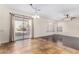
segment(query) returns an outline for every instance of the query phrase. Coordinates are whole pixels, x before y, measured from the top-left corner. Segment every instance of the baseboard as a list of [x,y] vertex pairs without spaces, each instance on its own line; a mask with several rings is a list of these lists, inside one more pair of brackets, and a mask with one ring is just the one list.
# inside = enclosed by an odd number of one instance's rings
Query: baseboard
[[72,52],[78,52],[78,50],[73,48],[67,47],[69,46],[65,46],[62,44],[57,45],[59,46],[59,47]]

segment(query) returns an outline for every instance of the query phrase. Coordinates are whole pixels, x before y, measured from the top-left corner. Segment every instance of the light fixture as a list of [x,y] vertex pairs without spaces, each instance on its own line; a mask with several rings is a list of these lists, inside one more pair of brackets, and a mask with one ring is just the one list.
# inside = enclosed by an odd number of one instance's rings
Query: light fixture
[[40,16],[36,14],[31,17],[35,19],[36,19],[40,18]]
[[37,12],[41,10],[33,6],[33,4],[31,4],[29,5],[33,8],[31,9],[35,9],[33,10],[35,11],[33,16],[31,17],[35,19],[39,19],[41,17],[37,14],[39,13]]

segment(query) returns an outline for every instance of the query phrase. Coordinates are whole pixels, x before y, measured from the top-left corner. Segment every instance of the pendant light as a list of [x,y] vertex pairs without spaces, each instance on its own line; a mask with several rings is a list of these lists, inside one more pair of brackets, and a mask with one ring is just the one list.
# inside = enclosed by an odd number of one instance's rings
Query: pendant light
[[32,18],[37,19],[39,19],[41,17],[37,14],[39,13],[37,12],[41,10],[33,6],[33,4],[31,4],[29,5],[33,8],[31,9],[34,9],[34,16],[33,14]]

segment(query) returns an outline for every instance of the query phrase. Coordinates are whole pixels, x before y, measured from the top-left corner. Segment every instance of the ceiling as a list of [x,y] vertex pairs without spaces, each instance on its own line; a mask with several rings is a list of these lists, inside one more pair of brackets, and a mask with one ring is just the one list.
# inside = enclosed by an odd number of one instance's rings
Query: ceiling
[[[33,7],[35,7],[41,10],[37,13],[40,15],[42,15],[48,17],[50,19],[60,20],[61,19],[65,16],[63,15],[68,13],[70,16],[79,16],[79,4],[33,4]],[[28,4],[11,4],[7,6],[11,8],[12,8],[26,12],[32,13],[33,14],[34,13],[34,9]]]

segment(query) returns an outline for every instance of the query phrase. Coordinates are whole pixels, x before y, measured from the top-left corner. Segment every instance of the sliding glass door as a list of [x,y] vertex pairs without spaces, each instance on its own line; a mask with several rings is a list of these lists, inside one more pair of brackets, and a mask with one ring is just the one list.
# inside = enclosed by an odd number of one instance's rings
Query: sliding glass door
[[14,19],[14,40],[23,40],[21,39],[25,40],[23,39],[28,39],[32,37],[32,20],[30,19],[25,18],[21,17],[19,17],[15,16]]
[[31,22],[33,21],[26,19],[24,19],[23,24],[23,29],[24,27],[23,31],[23,35],[24,39],[29,38],[33,37],[32,36],[32,23]]

